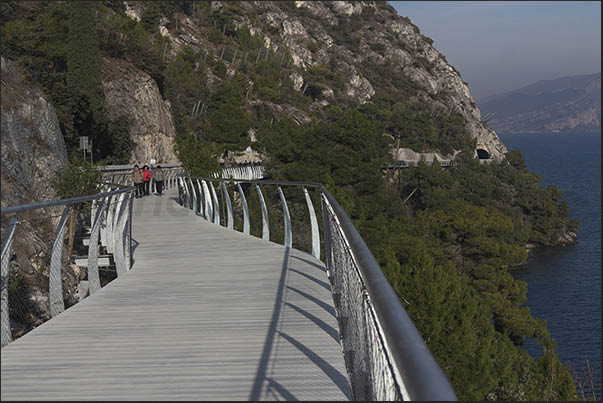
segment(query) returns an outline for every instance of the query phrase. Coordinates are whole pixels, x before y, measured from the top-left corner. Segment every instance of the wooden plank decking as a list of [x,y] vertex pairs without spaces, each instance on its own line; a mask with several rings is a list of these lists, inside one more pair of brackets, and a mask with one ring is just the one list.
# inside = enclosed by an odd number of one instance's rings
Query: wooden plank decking
[[211,224],[176,204],[171,191],[162,197],[152,195],[135,201],[133,224],[134,252],[133,270],[1,350],[1,400],[86,400],[347,400],[351,398],[327,276],[322,263],[305,253]]

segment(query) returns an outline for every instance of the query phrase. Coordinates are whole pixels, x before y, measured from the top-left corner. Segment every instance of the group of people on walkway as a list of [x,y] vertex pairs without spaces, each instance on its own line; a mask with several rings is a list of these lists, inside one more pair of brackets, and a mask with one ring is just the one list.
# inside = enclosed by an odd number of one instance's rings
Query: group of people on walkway
[[162,195],[163,187],[165,178],[164,173],[160,165],[156,166],[154,174],[149,168],[148,165],[144,165],[142,169],[140,169],[138,164],[135,164],[132,173],[132,178],[136,188],[136,196],[137,198],[150,195],[150,188],[151,178],[155,178],[153,180],[158,195]]

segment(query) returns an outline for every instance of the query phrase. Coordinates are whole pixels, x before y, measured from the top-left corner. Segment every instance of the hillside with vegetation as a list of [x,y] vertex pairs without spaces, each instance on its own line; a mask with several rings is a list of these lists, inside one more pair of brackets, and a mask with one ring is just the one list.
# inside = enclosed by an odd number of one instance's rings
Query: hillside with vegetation
[[[558,360],[545,321],[533,317],[526,306],[526,284],[511,277],[512,267],[525,261],[528,247],[572,243],[578,223],[568,220],[568,207],[555,187],[541,188],[538,176],[527,171],[519,151],[508,151],[484,121],[462,78],[412,22],[384,2],[199,2],[190,0],[145,2],[108,0],[100,2],[2,2],[1,55],[15,63],[54,106],[67,149],[75,150],[80,135],[89,135],[94,144],[94,160],[105,164],[179,159],[191,174],[206,174],[221,161],[228,164],[244,161],[246,147],[252,148],[273,179],[322,182],[333,192],[361,233],[457,393],[462,400],[568,400],[576,397],[570,370]],[[436,163],[394,172],[383,169],[392,163],[391,151],[399,146],[419,152],[458,153],[459,166],[444,169]],[[536,360],[521,348],[528,337],[541,345],[543,354]],[[475,148],[484,148],[493,155],[493,164],[479,164]]]

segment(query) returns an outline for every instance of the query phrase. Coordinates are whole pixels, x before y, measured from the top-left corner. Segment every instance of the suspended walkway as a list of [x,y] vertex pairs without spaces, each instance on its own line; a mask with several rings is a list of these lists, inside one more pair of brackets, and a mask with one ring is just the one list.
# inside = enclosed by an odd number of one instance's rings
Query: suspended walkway
[[[77,199],[78,203],[93,200],[88,271],[90,295],[67,309],[61,308],[62,298],[60,263],[51,264],[49,275],[49,302],[53,318],[18,338],[14,339],[15,330],[9,319],[9,262],[19,214],[36,206],[19,206],[2,210],[2,214],[13,217],[4,233],[2,251],[2,299],[1,400],[392,400],[396,399],[449,400],[457,398],[352,224],[331,195],[317,184],[262,182],[168,176],[168,193],[134,199],[133,188],[115,183],[103,194]],[[291,219],[282,186],[303,190],[311,221],[312,251],[308,254],[292,247]],[[260,185],[276,187],[282,203],[283,246],[271,241],[268,209]],[[249,208],[242,185],[246,186],[248,199],[255,186],[262,208],[262,238],[249,235]],[[98,247],[112,253],[117,278],[101,287],[98,279]],[[53,256],[61,256],[68,206],[57,228]],[[316,215],[307,188],[319,194],[322,210]],[[236,212],[243,210],[241,231],[233,230]],[[323,216],[322,243],[319,239],[317,215]],[[321,247],[328,265],[319,260]],[[58,201],[53,204],[69,206],[69,201]]]

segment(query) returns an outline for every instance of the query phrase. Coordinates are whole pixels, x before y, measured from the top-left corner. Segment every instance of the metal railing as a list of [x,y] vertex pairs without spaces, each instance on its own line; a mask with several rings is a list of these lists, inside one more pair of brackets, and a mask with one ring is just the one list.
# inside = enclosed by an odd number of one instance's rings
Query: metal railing
[[[23,320],[34,323],[28,325],[26,331],[59,314],[65,310],[63,283],[67,274],[63,272],[65,235],[68,219],[75,210],[90,212],[90,229],[87,257],[87,282],[82,280],[77,284],[78,300],[101,289],[101,277],[99,271],[99,247],[103,247],[113,259],[117,276],[121,276],[131,268],[131,224],[134,187],[104,182],[102,186],[103,193],[86,196],[9,207],[0,209],[0,216],[8,220],[8,224],[4,232],[1,253],[1,287],[0,300],[1,318],[0,323],[2,348],[13,340],[13,332],[23,331]],[[33,222],[39,223],[42,219],[51,226],[53,217],[48,215],[45,209],[63,207],[53,241],[49,266],[44,263],[39,269],[42,280],[48,272],[48,295],[32,295],[28,280],[23,280],[23,272],[10,269],[12,257],[18,258],[19,251],[13,252],[13,242],[22,223],[25,231],[34,232]],[[42,218],[31,220],[22,217],[34,214],[41,211]],[[33,294],[46,292],[45,284],[41,284]],[[31,300],[42,301],[41,305],[46,305],[46,297],[48,306],[30,305]],[[89,202],[88,208],[78,208]],[[31,316],[37,316],[33,321]],[[21,256],[26,259],[31,257]]]
[[[113,183],[124,185],[133,185],[132,173],[133,167],[128,165],[124,165],[122,166],[114,166],[104,167],[103,175],[103,179]],[[161,167],[165,177],[164,189],[170,188],[176,185],[176,177],[184,172],[181,165],[172,164]],[[149,185],[152,190],[155,185],[155,180],[153,176]],[[151,172],[154,172],[153,168]]]
[[221,171],[212,175],[215,178],[219,178],[239,180],[256,180],[263,179],[267,177],[267,173],[263,165],[259,164],[242,164],[237,166],[231,167],[225,167],[221,168]]
[[[260,186],[275,186],[281,203],[283,222],[283,245],[291,248],[293,238],[290,212],[282,187],[301,188],[307,206],[311,230],[311,254],[319,260],[321,255],[321,244],[317,217],[308,188],[320,193],[324,255],[340,329],[340,336],[354,400],[457,400],[454,391],[418,332],[372,254],[347,215],[336,200],[322,184],[307,182],[297,182],[240,180],[179,176],[178,181],[179,199],[181,204],[211,222],[233,229],[235,218],[232,203],[227,186],[235,186],[238,193],[238,202],[242,211],[242,232],[250,234],[249,208],[242,185],[247,186],[249,195],[254,187],[262,216],[262,239],[270,240],[270,222],[268,206]],[[214,184],[217,183],[223,200],[221,205]],[[224,209],[227,217],[220,217]]]
[[[414,160],[406,161],[408,160],[398,160],[393,163],[387,166],[388,170],[405,168],[414,167],[418,166],[420,161]],[[450,160],[437,160],[441,167],[455,167],[459,165],[458,159],[454,159]],[[433,164],[434,160],[427,161],[423,160],[427,164],[429,165]]]
[[[257,180],[267,178],[266,170],[262,164],[241,164],[241,165],[230,167],[221,167],[217,172],[212,175],[215,178],[219,178],[239,180]],[[133,165],[113,165],[103,167],[103,178],[114,183],[127,184],[132,184],[132,175]],[[164,164],[162,169],[166,178],[166,186],[173,186],[178,175],[184,173],[182,165],[178,164]],[[152,176],[150,185],[152,189],[154,185],[154,179]],[[155,167],[151,167],[151,171],[155,173]]]

